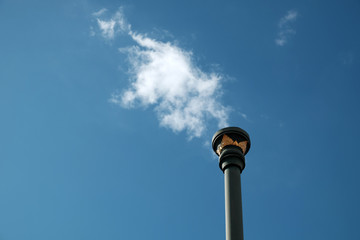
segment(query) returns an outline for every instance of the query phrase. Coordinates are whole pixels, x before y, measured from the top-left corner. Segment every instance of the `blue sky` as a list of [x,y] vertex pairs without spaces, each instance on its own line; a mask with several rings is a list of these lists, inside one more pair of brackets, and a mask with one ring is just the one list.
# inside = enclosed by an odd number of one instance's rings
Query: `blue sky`
[[223,176],[210,145],[212,135],[222,126],[239,126],[250,134],[252,146],[246,157],[246,167],[242,175],[244,229],[245,239],[359,239],[358,226],[360,194],[359,159],[357,151],[359,145],[360,37],[360,1],[175,1],[79,1],[12,1],[0,0],[0,240],[47,239],[225,239],[224,197]]

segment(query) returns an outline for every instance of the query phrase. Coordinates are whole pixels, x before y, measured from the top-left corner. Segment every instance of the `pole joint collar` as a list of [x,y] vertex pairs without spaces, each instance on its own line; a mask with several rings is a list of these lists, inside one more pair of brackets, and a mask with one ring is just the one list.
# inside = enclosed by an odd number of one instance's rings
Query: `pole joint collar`
[[231,166],[235,166],[239,168],[241,173],[245,167],[245,160],[244,155],[242,151],[239,147],[233,146],[226,146],[222,151],[221,155],[219,157],[219,165],[220,169],[224,172],[226,168],[230,167]]

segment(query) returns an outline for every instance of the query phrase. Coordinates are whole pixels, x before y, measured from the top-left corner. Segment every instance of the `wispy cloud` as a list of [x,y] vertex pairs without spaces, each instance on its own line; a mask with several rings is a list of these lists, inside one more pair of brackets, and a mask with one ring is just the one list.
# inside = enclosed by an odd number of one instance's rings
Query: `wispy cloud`
[[240,113],[241,117],[246,120],[249,120],[247,115],[244,113]]
[[298,15],[297,11],[291,10],[287,12],[287,14],[283,17],[281,18],[278,24],[278,32],[276,40],[275,38],[275,43],[280,46],[284,46],[287,43],[290,36],[295,34],[296,32],[291,25],[291,23],[295,21],[297,19]]
[[103,21],[99,19],[97,19],[98,25],[102,32],[102,36],[107,39],[113,39],[114,37],[114,33],[115,23],[117,23],[113,20],[107,21]]
[[98,17],[105,13],[107,10],[106,8],[103,8],[98,11],[91,14],[94,15],[92,16]]
[[131,27],[129,24],[127,24],[123,16],[122,9],[121,7],[110,19],[106,20],[104,20],[100,19],[100,16],[108,10],[104,8],[92,14],[92,15],[96,17],[97,22],[98,26],[101,31],[101,34],[105,39],[110,40],[114,39],[116,33],[125,32],[129,32]]
[[214,72],[205,72],[200,69],[194,61],[192,52],[183,49],[171,42],[163,42],[149,37],[145,34],[141,34],[132,30],[130,25],[126,21],[121,11],[119,11],[108,20],[97,19],[99,28],[103,37],[107,39],[113,39],[117,31],[122,31],[127,33],[135,43],[132,46],[118,49],[122,52],[127,54],[130,64],[129,78],[130,80],[130,86],[119,94],[115,92],[111,97],[110,101],[123,107],[130,108],[141,106],[153,106],[156,113],[159,119],[161,126],[169,128],[175,132],[186,131],[190,137],[200,137],[206,129],[207,122],[212,119],[216,120],[219,127],[223,127],[227,125],[227,117],[229,112],[229,108],[223,106],[220,102],[222,74]]

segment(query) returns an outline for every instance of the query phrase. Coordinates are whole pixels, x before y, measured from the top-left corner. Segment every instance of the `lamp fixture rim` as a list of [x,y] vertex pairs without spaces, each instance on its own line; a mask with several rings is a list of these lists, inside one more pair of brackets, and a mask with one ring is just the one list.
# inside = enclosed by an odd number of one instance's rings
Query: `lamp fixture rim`
[[216,154],[217,146],[215,146],[215,143],[219,137],[223,136],[225,134],[238,134],[245,138],[248,143],[247,146],[246,150],[244,153],[244,155],[246,155],[250,148],[251,144],[250,137],[248,133],[244,130],[238,127],[227,127],[219,130],[213,135],[212,140],[212,148]]

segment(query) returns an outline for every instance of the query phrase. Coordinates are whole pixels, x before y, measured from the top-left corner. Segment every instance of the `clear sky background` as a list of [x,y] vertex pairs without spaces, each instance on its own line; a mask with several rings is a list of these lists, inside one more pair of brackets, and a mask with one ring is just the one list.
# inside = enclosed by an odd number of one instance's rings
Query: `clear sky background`
[[225,239],[224,193],[223,176],[210,145],[212,135],[222,126],[239,126],[250,134],[252,146],[246,157],[246,168],[242,174],[244,227],[245,239],[259,240],[268,239],[359,239],[360,191],[359,125],[360,119],[360,4],[359,0],[329,1],[232,1],[164,0],[112,1],[108,0],[36,1],[0,0],[0,240],[147,239]]

